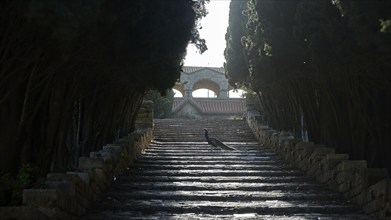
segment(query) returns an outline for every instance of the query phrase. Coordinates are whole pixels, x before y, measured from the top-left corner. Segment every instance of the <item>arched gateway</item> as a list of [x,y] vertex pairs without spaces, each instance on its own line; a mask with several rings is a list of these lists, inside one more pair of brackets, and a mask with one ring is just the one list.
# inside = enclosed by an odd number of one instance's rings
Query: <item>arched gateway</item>
[[[174,99],[173,108],[173,117],[200,118],[210,116],[241,116],[245,110],[245,99],[241,98],[229,98],[228,91],[232,89],[229,85],[224,73],[224,68],[208,67],[197,67],[185,66],[181,74],[180,81],[174,88],[182,93],[183,97]],[[217,98],[195,98],[192,96],[192,92],[198,89],[208,89],[212,91],[216,94]]]

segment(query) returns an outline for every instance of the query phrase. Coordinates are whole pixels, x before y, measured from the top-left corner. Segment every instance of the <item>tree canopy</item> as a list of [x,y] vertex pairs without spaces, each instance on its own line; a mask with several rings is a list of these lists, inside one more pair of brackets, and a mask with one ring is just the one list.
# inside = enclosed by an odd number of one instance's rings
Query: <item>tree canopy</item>
[[307,131],[310,141],[329,145],[341,153],[349,153],[353,159],[367,159],[371,167],[385,167],[391,170],[390,158],[386,156],[391,154],[391,145],[386,137],[391,131],[391,117],[389,113],[391,106],[391,83],[390,74],[391,36],[389,31],[391,14],[391,5],[389,1],[317,0],[319,1],[305,0],[279,1],[264,0],[231,1],[230,21],[226,36],[227,43],[226,54],[226,73],[230,79],[230,83],[245,85],[258,93],[270,126],[282,130],[289,130],[299,137],[303,135],[302,131]]
[[79,1],[57,0],[6,0],[0,2],[0,128],[0,172],[15,175],[23,164],[35,164],[42,175],[50,171],[63,171],[76,166],[78,158],[98,149],[105,144],[110,143],[127,134],[133,130],[135,117],[146,91],[153,89],[163,92],[173,87],[180,75],[182,63],[188,42],[195,43],[201,52],[207,49],[204,41],[198,34],[198,20],[206,14],[205,6],[206,0],[169,0],[163,1],[129,0],[89,0]]

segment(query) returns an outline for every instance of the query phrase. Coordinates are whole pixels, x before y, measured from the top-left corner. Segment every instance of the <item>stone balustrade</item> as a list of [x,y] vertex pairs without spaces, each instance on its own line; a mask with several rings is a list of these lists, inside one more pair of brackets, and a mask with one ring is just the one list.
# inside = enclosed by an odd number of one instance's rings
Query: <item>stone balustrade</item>
[[308,175],[327,185],[332,189],[340,192],[348,199],[363,209],[367,213],[381,219],[391,219],[391,180],[386,169],[376,168],[368,168],[365,160],[349,160],[349,155],[345,154],[336,154],[335,149],[327,146],[315,144],[311,142],[305,142],[300,139],[275,130],[267,126],[265,126],[258,113],[253,111],[247,111],[246,116],[247,122],[257,138],[263,145],[268,147],[273,151],[277,153],[283,158],[296,166]]
[[78,168],[72,171],[64,173],[51,173],[47,174],[45,187],[41,189],[25,189],[23,192],[23,206],[13,207],[0,207],[0,215],[2,219],[40,219],[75,219],[84,214],[94,201],[98,200],[116,179],[120,175],[128,169],[149,144],[152,139],[153,117],[153,103],[149,101],[143,104],[139,112],[136,125],[137,130],[120,139],[115,143],[103,146],[102,149],[96,152],[90,152],[89,157],[80,157],[79,160]]

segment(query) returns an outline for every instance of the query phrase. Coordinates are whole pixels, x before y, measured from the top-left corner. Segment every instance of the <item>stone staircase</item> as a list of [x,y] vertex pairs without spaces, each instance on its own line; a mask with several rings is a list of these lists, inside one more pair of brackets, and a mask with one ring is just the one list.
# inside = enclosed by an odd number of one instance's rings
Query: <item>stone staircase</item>
[[[259,144],[245,122],[241,120],[225,120],[213,119],[207,120],[163,119],[155,120],[154,139],[144,154],[139,158],[137,163],[122,176],[117,179],[110,190],[101,201],[97,202],[82,219],[238,219],[373,219],[363,214],[357,207],[352,205],[339,194],[331,191],[325,186],[315,182],[290,165],[281,160],[278,156]],[[205,142],[203,128],[207,128],[211,137],[215,137],[238,150],[226,151],[210,146]]]

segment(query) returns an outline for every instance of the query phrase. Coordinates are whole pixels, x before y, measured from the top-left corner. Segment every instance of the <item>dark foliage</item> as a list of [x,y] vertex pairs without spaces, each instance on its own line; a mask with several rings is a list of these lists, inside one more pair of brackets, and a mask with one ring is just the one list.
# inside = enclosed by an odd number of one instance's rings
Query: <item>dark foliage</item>
[[149,100],[153,101],[154,105],[154,118],[167,118],[171,116],[172,110],[173,101],[174,97],[174,93],[172,89],[170,89],[163,95],[159,92],[155,90],[150,90],[144,97],[145,100]]
[[[271,126],[281,130],[290,130],[299,137],[303,129],[308,131],[310,141],[326,144],[337,149],[341,153],[349,153],[353,159],[366,159],[371,167],[385,167],[391,170],[390,158],[391,146],[386,136],[391,132],[391,118],[390,114],[391,90],[390,66],[391,54],[391,36],[389,32],[391,13],[391,5],[389,1],[318,0],[320,1],[307,0],[278,1],[264,0],[249,0],[244,8],[238,1],[232,1],[230,23],[227,33],[226,68],[232,83],[238,83],[246,85],[258,93]],[[239,64],[240,60],[247,60],[247,65]],[[236,48],[235,53],[229,52],[232,48]],[[238,68],[241,71],[231,71]],[[246,53],[239,53],[242,49]],[[301,118],[305,120],[301,125]]]
[[77,159],[99,149],[103,145],[112,142],[133,130],[134,119],[146,91],[153,89],[164,91],[174,86],[181,72],[181,65],[189,41],[197,44],[201,52],[206,49],[204,41],[198,37],[197,20],[205,14],[204,1],[178,0],[157,1],[135,0],[91,0],[79,1],[57,0],[5,0],[0,2],[0,149],[0,173],[10,173],[14,179],[20,167],[26,164],[35,164],[39,169],[39,175],[43,175],[50,171],[64,171],[77,167]]

